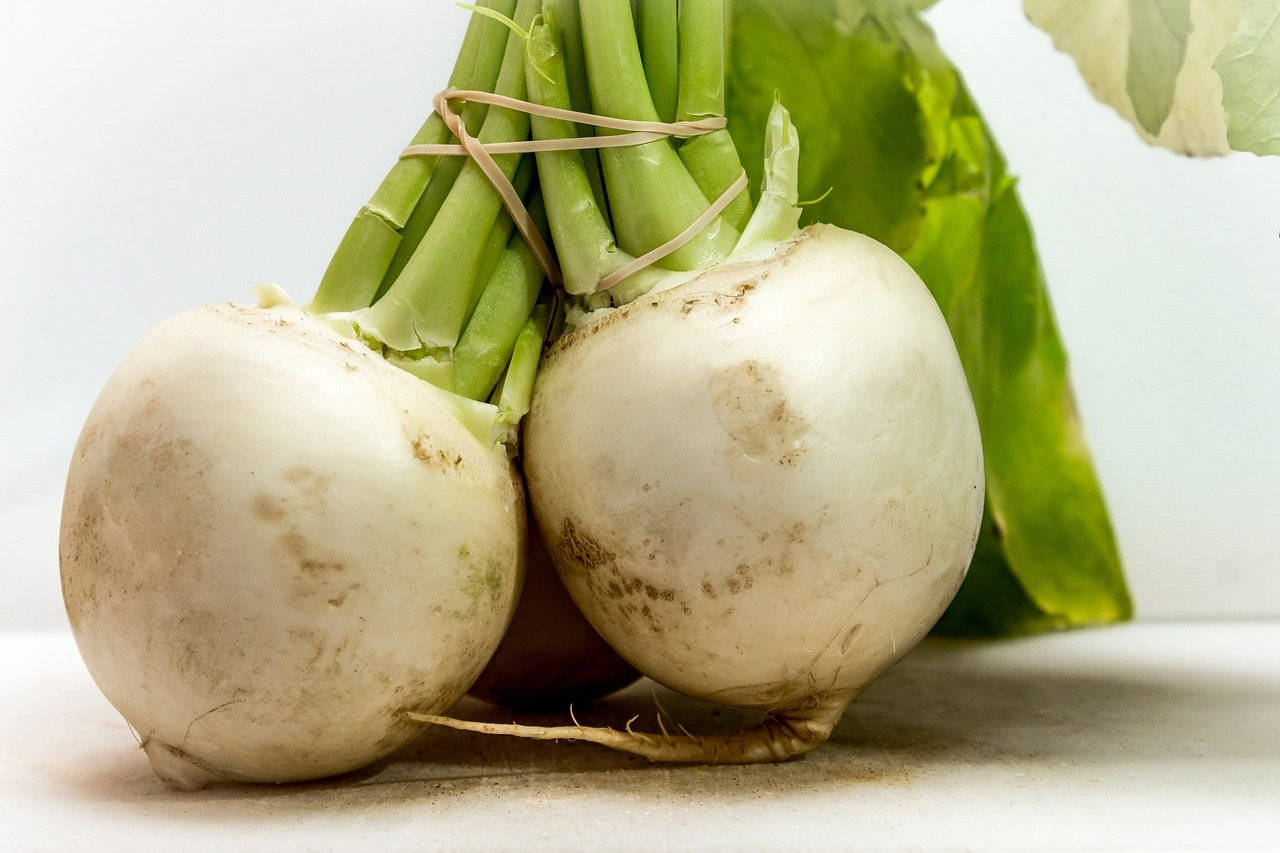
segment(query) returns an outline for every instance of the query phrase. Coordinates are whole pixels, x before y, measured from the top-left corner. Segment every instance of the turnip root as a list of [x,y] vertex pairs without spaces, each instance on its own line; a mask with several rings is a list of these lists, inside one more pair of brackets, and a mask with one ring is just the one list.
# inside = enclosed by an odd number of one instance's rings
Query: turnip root
[[525,468],[535,510],[565,584],[593,627],[637,669],[673,690],[712,702],[769,712],[761,727],[722,737],[654,736],[570,726],[552,729],[466,724],[490,732],[591,740],[658,760],[740,762],[781,759],[819,746],[853,697],[922,638],[952,599],[972,557],[983,506],[983,466],[977,423],[962,368],[943,318],[927,289],[903,260],[870,238],[828,226],[813,226],[759,260],[722,265],[685,284],[593,318],[555,344],[542,371],[527,427]]
[[510,708],[536,710],[551,709],[563,711],[573,705],[586,703],[616,691],[640,677],[592,628],[565,590],[535,525],[529,525],[525,580],[513,620],[498,648],[470,692],[474,696]]
[[62,580],[67,610],[82,655],[99,687],[135,730],[157,774],[179,787],[194,788],[215,780],[284,781],[326,776],[360,767],[394,750],[415,734],[402,709],[445,709],[468,689],[502,636],[518,593],[525,513],[521,490],[503,448],[468,432],[459,402],[293,307],[259,308],[223,303],[186,312],[155,329],[127,356],[104,389],[85,426],[70,467],[61,539]]
[[925,635],[957,591],[972,555],[983,506],[983,469],[977,422],[957,354],[939,310],[908,264],[870,238],[824,225],[805,230],[766,260],[722,266],[680,287],[607,314],[562,339],[547,359],[528,424],[526,469],[535,508],[566,585],[593,625],[637,668],[674,690],[711,701],[799,718],[820,710],[822,719],[795,735],[820,740],[842,706]]

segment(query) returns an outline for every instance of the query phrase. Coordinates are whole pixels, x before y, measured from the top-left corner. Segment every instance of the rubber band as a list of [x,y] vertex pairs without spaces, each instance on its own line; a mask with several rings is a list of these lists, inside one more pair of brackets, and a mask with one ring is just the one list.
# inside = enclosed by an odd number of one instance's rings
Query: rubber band
[[[727,119],[721,116],[678,122],[657,122],[622,119],[547,106],[479,90],[446,89],[433,97],[433,105],[452,134],[460,141],[456,144],[421,144],[408,146],[400,154],[401,158],[424,156],[467,156],[473,159],[492,185],[548,278],[556,285],[563,281],[554,255],[512,183],[494,160],[495,155],[598,149],[636,146],[674,136],[684,138],[707,134],[727,127]],[[611,135],[484,143],[469,134],[450,103],[455,100],[488,104],[537,116],[571,122],[619,132]],[[608,289],[678,250],[712,222],[749,184],[744,171],[697,219],[676,236],[604,277],[597,283],[596,291]]]
[[623,131],[651,131],[667,136],[695,136],[727,128],[727,119],[722,116],[708,117],[695,120],[676,122],[667,122],[624,119],[548,106],[481,90],[447,89],[435,96],[449,101],[460,100],[502,107],[541,117],[563,120],[608,129]]
[[562,277],[554,256],[526,208],[514,186],[481,143],[468,133],[461,119],[449,106],[450,92],[446,89],[435,97],[434,106],[448,128],[459,140],[466,152],[476,163],[492,184],[549,280],[554,284],[561,284]]

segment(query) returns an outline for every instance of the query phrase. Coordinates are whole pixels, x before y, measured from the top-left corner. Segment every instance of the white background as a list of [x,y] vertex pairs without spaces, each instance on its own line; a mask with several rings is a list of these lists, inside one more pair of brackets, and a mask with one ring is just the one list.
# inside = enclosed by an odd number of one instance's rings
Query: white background
[[[100,385],[132,342],[164,317],[206,301],[244,297],[256,280],[278,280],[299,296],[311,290],[350,216],[376,184],[446,77],[466,16],[440,0],[224,2],[7,0],[0,21],[0,247],[0,413],[0,627],[60,627],[63,623],[57,584],[56,535],[62,479],[74,439]],[[1070,62],[1022,18],[1016,0],[943,0],[929,18],[966,77],[1019,175],[1074,368],[1078,394],[1142,618],[1280,615],[1280,443],[1280,158],[1264,161],[1245,154],[1199,163],[1145,147],[1119,118],[1090,98]]]

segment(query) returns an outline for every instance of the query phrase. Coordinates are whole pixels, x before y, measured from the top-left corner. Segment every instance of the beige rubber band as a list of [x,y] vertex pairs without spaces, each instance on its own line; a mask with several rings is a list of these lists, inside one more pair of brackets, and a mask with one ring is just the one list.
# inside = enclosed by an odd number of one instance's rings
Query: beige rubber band
[[[626,133],[601,137],[570,137],[512,142],[483,143],[485,149],[492,155],[531,153],[623,147],[629,147],[667,138],[670,134],[648,131]],[[428,144],[409,145],[401,153],[401,157],[418,156],[464,156],[468,154],[467,150],[459,144]]]
[[[474,160],[493,186],[548,278],[556,285],[563,281],[553,254],[522,201],[514,186],[494,160],[495,155],[626,147],[644,144],[669,137],[691,137],[723,129],[728,125],[725,116],[673,123],[629,120],[551,107],[483,91],[447,89],[434,96],[433,105],[450,131],[459,140],[459,144],[421,144],[408,146],[400,154],[401,158],[424,156],[469,156]],[[483,143],[471,136],[451,106],[453,100],[471,101],[515,110],[542,117],[568,121],[621,132],[613,135],[490,143]],[[621,267],[598,282],[596,291],[605,290],[678,250],[708,225],[748,186],[745,171],[689,226],[670,240]]]
[[480,90],[447,89],[436,95],[450,101],[460,100],[502,107],[541,117],[563,120],[608,129],[623,131],[644,131],[653,132],[666,136],[695,136],[727,128],[727,118],[720,116],[672,123],[624,119],[552,107]]
[[488,178],[512,217],[514,223],[524,237],[546,275],[553,284],[561,284],[562,278],[554,256],[527,210],[514,186],[482,144],[468,133],[461,119],[450,107],[448,89],[435,97],[434,106],[448,128],[459,140],[460,144]]

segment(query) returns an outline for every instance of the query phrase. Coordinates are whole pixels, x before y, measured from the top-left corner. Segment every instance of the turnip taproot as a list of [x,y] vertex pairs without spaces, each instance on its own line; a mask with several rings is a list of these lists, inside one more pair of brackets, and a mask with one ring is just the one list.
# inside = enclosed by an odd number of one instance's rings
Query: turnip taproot
[[[539,174],[556,243],[570,290],[580,292],[571,330],[552,347],[539,378],[527,428],[525,468],[536,516],[566,587],[594,627],[635,668],[670,688],[705,700],[767,712],[756,728],[719,736],[473,723],[418,713],[416,719],[491,733],[590,740],[660,760],[734,762],[781,760],[823,743],[851,698],[923,637],[956,593],[973,553],[983,508],[983,462],[977,421],[964,373],[942,314],[917,274],[891,250],[867,237],[829,226],[797,229],[798,138],[780,105],[770,120],[765,184],[750,220],[736,222],[732,208],[661,263],[671,272],[648,271],[615,284],[610,274],[680,231],[691,213],[724,193],[740,170],[731,146],[709,155],[710,136],[674,149],[669,141],[601,152],[611,222],[590,198],[584,162],[571,152],[538,154]],[[643,122],[659,119],[649,94],[661,82],[646,78],[628,0],[581,0],[581,35],[595,112]],[[718,0],[688,0],[679,4],[678,119],[723,111],[723,4]],[[563,49],[553,14],[532,33],[530,91],[544,104],[563,107],[570,101],[567,68],[578,60]],[[534,136],[569,136],[567,124],[535,118]],[[604,279],[607,295],[581,285]]]

